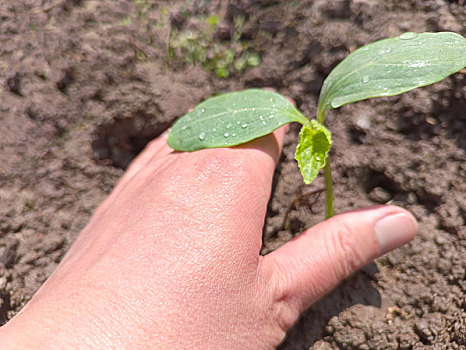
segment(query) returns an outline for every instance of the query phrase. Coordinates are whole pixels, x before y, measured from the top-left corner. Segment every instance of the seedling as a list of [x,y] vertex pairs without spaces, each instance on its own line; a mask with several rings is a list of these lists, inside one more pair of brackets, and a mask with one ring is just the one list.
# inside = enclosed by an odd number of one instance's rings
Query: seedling
[[295,122],[301,123],[300,140],[297,146],[295,156],[305,183],[310,184],[323,167],[326,191],[326,218],[333,216],[333,195],[331,171],[328,155],[332,142],[330,132],[324,125],[325,110],[339,107],[346,104],[374,97],[398,95],[418,87],[433,84],[466,67],[466,39],[459,34],[447,32],[435,33],[419,33],[407,32],[398,37],[381,40],[357,49],[336,66],[324,81],[319,98],[316,119],[309,120],[296,108],[280,94],[259,89],[250,89],[239,92],[226,93],[206,100],[174,123],[169,133],[168,144],[177,151],[193,151],[206,148],[228,147],[244,143],[272,132],[286,123]]

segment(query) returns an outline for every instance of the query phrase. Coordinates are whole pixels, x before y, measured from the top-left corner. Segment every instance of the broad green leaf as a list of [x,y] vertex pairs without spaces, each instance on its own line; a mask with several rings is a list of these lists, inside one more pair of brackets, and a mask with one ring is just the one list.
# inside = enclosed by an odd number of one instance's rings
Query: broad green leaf
[[320,94],[318,110],[320,115],[327,109],[336,108],[352,102],[374,97],[397,95],[415,88],[435,83],[460,70],[466,66],[466,39],[459,34],[447,32],[433,33],[419,33],[407,32],[398,37],[378,41],[367,45],[356,50],[335,67],[325,80]]
[[331,139],[331,135],[328,129],[315,120],[311,120],[309,124],[302,127],[300,133],[300,141],[296,149],[295,158],[298,162],[299,167],[305,183],[310,184],[316,177],[320,169],[324,167],[332,143]]
[[196,106],[193,111],[183,116],[174,123],[168,135],[168,144],[177,151],[192,151],[207,148],[234,146],[268,134],[287,123],[296,121],[305,124],[309,123],[308,119],[301,114],[293,105],[280,94],[260,89],[251,89],[238,92],[227,93],[209,99]]

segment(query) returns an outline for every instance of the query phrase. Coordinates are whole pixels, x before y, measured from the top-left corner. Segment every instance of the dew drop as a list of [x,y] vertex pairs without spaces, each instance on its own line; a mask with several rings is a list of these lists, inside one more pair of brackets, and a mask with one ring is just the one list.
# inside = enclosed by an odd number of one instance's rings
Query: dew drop
[[269,115],[268,117],[269,119],[273,119],[274,117],[274,115]]
[[237,125],[241,125],[239,124],[242,122],[238,121],[236,123]]
[[205,112],[205,108],[202,108],[201,111],[203,114]]
[[365,47],[364,46],[363,51],[367,51],[368,49],[368,47]]
[[369,77],[368,76],[364,76],[362,79],[362,83],[365,84],[367,84],[369,81]]
[[263,125],[266,125],[266,123],[262,115],[261,114],[260,119]]
[[185,130],[187,127],[187,125],[183,125],[181,128],[181,130]]
[[388,53],[392,50],[389,48],[385,49],[380,50],[380,53],[383,54]]
[[319,163],[322,159],[319,155],[315,155],[317,156],[315,157],[318,162],[319,160]]
[[236,135],[236,133],[232,133],[232,137],[235,137]]
[[233,124],[230,123],[226,124],[225,128],[226,127],[228,129],[232,127],[232,125]]
[[273,102],[273,98],[270,98],[269,101],[272,102]]
[[227,132],[225,133],[224,134],[225,139],[226,138],[229,137],[229,133]]
[[248,124],[247,123],[244,123],[240,126],[244,129],[245,128],[247,128]]
[[282,124],[281,120],[279,123],[278,121],[278,125],[281,126]]
[[252,111],[255,112],[256,108],[252,108]]
[[417,33],[411,32],[407,32],[402,34],[401,34],[399,38],[403,40],[410,40],[416,37],[417,35]]
[[199,135],[199,140],[204,141],[206,138],[206,134],[205,132],[201,132]]

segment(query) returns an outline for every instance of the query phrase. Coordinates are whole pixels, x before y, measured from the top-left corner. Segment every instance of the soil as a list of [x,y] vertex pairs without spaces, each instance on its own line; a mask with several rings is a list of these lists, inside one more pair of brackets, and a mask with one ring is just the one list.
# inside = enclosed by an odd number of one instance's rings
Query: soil
[[[107,196],[133,157],[152,139],[169,127],[173,121],[209,95],[223,91],[270,86],[295,99],[299,108],[309,116],[315,115],[319,89],[326,75],[349,51],[372,41],[410,31],[454,31],[466,36],[466,8],[464,0],[345,0],[285,1],[263,0],[213,1],[165,1],[5,0],[0,5],[0,325],[15,315],[49,276],[102,200]],[[327,113],[327,124],[335,137],[331,153],[336,195],[336,212],[381,203],[393,203],[409,209],[419,221],[419,234],[412,243],[384,256],[343,282],[337,289],[307,310],[292,329],[279,349],[466,349],[466,76],[460,72],[439,83],[398,96],[355,103]],[[293,154],[299,127],[293,125],[286,139],[286,144],[276,174],[264,230],[263,255],[268,253],[323,218],[322,178],[304,187]],[[220,16],[213,40],[231,44],[238,29],[242,36],[238,40],[262,57],[259,65],[224,79],[198,65],[185,63],[182,58],[170,56],[170,34],[175,30],[198,30],[202,17],[213,13]],[[234,18],[245,18],[240,28]]]

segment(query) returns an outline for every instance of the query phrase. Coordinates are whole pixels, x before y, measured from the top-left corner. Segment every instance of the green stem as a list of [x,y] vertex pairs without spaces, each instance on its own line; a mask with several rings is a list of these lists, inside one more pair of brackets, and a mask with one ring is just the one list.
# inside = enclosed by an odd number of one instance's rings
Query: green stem
[[[334,215],[333,204],[333,186],[331,170],[330,161],[330,156],[328,156],[326,160],[326,164],[324,168],[324,180],[325,184],[326,204],[326,220]],[[318,108],[317,118],[318,122],[324,125],[324,119],[325,109],[321,108]]]
[[328,156],[326,160],[326,164],[324,168],[324,180],[325,184],[326,204],[326,220],[334,215],[333,206],[333,187],[331,170],[330,163],[330,156]]
[[324,121],[325,111],[324,109],[319,106],[318,109],[317,116],[317,120],[320,124],[325,125]]

